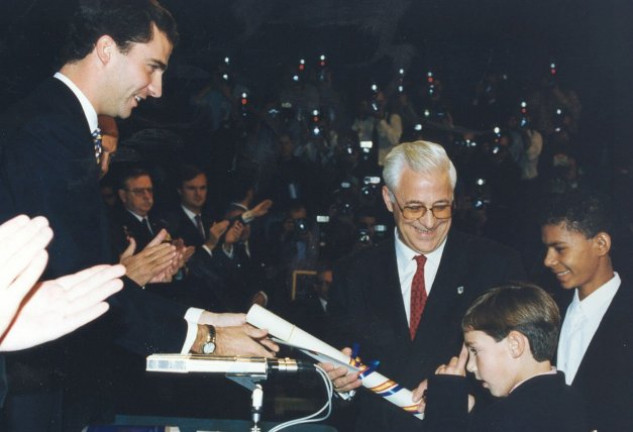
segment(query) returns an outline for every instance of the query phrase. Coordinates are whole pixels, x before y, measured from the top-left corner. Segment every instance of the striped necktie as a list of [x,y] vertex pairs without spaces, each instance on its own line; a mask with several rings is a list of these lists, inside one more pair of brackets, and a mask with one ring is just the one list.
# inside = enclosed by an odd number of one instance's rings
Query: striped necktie
[[101,161],[101,157],[103,152],[102,145],[102,136],[101,131],[99,127],[98,127],[92,132],[92,136],[94,147],[94,152],[97,165],[100,165]]

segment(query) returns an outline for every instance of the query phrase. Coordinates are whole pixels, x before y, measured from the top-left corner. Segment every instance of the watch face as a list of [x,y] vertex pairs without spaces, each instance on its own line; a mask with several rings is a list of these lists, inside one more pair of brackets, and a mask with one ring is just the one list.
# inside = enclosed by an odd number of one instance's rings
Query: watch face
[[214,342],[208,342],[203,345],[202,350],[204,354],[212,354],[215,350],[216,347]]

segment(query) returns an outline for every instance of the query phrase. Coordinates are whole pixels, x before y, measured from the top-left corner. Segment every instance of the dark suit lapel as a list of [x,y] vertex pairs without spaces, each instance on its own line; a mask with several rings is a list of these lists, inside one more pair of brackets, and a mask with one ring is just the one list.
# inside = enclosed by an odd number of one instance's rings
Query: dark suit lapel
[[[82,125],[76,131],[81,130],[86,141],[82,140],[81,148],[77,149],[80,154],[90,154],[94,159],[94,152],[92,144],[92,138],[90,128],[86,117],[80,102],[70,88],[56,78],[51,78],[43,84],[46,92],[50,92],[49,97],[55,101],[57,109],[62,110],[67,110],[70,116]],[[66,141],[63,143],[67,144],[70,142]]]
[[467,248],[462,244],[458,245],[455,240],[455,236],[450,235],[447,241],[433,285],[427,303],[429,314],[424,313],[421,324],[422,326],[425,320],[434,321],[437,317],[445,315],[448,309],[449,311],[455,300],[458,299],[467,292],[467,270],[469,265],[467,256],[464,252]]
[[600,375],[605,365],[611,364],[613,365],[622,360],[619,355],[615,358],[611,359],[610,357],[615,357],[616,352],[613,352],[623,346],[630,345],[631,341],[627,340],[630,336],[631,332],[626,322],[622,319],[632,313],[628,308],[632,303],[629,298],[630,294],[626,291],[626,287],[621,285],[604,315],[585,353],[581,362],[577,373],[572,384],[576,385],[580,382],[593,379]]
[[395,252],[395,244],[393,240],[385,242],[378,247],[380,249],[375,257],[376,259],[367,265],[372,266],[383,267],[385,271],[370,273],[378,279],[369,281],[368,286],[369,300],[373,305],[374,310],[383,310],[383,316],[388,317],[391,321],[394,332],[398,337],[405,336],[408,341],[409,337],[409,332],[407,319],[402,296]]

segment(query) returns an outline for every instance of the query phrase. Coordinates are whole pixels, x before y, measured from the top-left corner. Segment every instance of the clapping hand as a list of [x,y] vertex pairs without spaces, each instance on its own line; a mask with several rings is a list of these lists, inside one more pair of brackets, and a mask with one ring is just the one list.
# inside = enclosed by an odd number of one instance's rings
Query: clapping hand
[[20,215],[0,225],[0,339],[6,331],[21,305],[44,270],[48,260],[48,255],[45,248],[54,236],[46,218],[38,217],[31,219],[24,215]]
[[31,295],[18,313],[8,331],[0,342],[0,350],[5,351],[21,350],[56,339],[71,332],[102,315],[108,310],[109,306],[104,300],[122,289],[123,283],[119,278],[125,274],[125,268],[121,265],[98,265],[71,275],[40,283],[34,289]]

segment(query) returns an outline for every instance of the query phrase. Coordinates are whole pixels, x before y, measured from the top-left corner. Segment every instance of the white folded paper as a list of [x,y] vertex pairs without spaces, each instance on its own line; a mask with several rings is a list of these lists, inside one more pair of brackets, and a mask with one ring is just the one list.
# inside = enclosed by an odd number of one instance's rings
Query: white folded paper
[[332,363],[346,366],[351,371],[360,371],[363,386],[420,419],[424,419],[424,414],[417,412],[417,405],[412,400],[412,395],[411,391],[362,364],[358,359],[353,359],[331,346],[271,312],[255,304],[250,308],[246,319],[249,324],[259,328],[267,329],[269,334],[282,343],[299,349],[319,362]]

